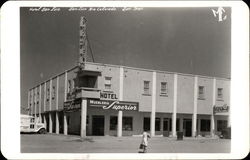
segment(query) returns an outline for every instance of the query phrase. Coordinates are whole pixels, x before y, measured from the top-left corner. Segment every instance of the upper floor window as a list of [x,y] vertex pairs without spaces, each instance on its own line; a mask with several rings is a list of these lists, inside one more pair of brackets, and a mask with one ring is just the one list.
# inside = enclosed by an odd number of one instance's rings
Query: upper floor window
[[223,100],[223,88],[218,88],[217,91],[217,99],[221,100],[222,98]]
[[203,86],[199,86],[198,91],[198,99],[205,99],[205,87]]
[[39,92],[38,90],[36,97],[37,95],[36,99],[38,105],[39,103],[40,97]]
[[47,98],[46,96],[47,100],[48,102],[50,98],[50,88],[47,88]]
[[67,93],[70,93],[72,89],[72,84],[71,80],[68,80]]
[[150,81],[144,81],[144,85],[143,88],[144,94],[150,94]]
[[167,95],[167,90],[168,86],[167,88],[167,82],[161,82],[161,94],[163,95]]
[[104,85],[105,89],[106,90],[111,90],[111,81],[112,77],[105,77],[105,85],[104,83],[105,87]]
[[34,91],[33,98],[33,104],[37,103],[36,102],[36,93]]
[[53,86],[52,89],[52,99],[55,99],[56,91],[55,86]]

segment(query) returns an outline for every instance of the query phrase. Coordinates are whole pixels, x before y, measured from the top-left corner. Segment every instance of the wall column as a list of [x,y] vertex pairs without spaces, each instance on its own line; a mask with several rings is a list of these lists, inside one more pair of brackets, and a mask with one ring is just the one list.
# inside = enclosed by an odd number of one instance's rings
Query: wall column
[[57,85],[56,89],[56,93],[55,97],[56,101],[56,118],[55,116],[56,120],[56,134],[59,134],[59,117],[58,113],[59,115],[58,110],[58,97],[59,83],[59,76],[57,76],[57,83],[56,87]]
[[34,99],[35,104],[34,107],[35,107],[34,110],[35,122],[37,122],[37,88],[35,88]]
[[42,86],[40,83],[39,90],[39,122],[41,123],[42,122],[41,109],[41,100],[42,102],[41,94]]
[[[123,99],[123,91],[124,75],[124,68],[122,67],[120,67],[119,86],[119,101],[122,101]],[[117,133],[117,137],[121,137],[122,135],[122,123],[123,111],[118,111],[118,122]]]
[[43,105],[44,109],[44,114],[46,110],[46,97],[47,99],[46,95],[47,97],[46,92],[46,81],[44,84],[44,107]]
[[59,134],[59,118],[58,111],[56,111],[56,118],[55,116],[56,120],[56,134]]
[[152,78],[152,106],[151,111],[150,126],[150,130],[151,136],[155,136],[155,116],[156,112],[155,114],[156,110],[156,73],[154,70]]
[[[63,124],[64,128],[64,135],[67,135],[68,134],[68,130],[67,117],[65,111],[63,116],[64,122],[64,126]],[[68,101],[67,100],[67,71],[65,71],[65,76],[64,91],[64,102]]]
[[44,124],[47,132],[47,122],[45,114],[43,116],[44,120]]
[[53,126],[52,117],[52,111],[51,113],[52,107],[52,79],[50,79],[50,83],[49,94],[49,112],[50,110],[49,115],[49,133],[52,133]]
[[199,77],[195,76],[194,81],[194,105],[193,109],[192,124],[192,137],[195,137],[196,136],[197,128],[196,129],[197,123],[196,125],[197,121],[197,99],[198,95],[197,97],[198,89],[198,78]]
[[34,89],[32,89],[31,92],[31,102],[30,115],[32,116],[33,115],[34,105]]
[[80,131],[82,139],[84,137],[86,137],[86,128],[87,124],[86,126],[87,118],[87,101],[86,99],[82,99],[81,106],[81,131]]
[[28,104],[27,102],[28,115],[30,115],[30,89],[28,92]]
[[52,133],[52,114],[53,113],[49,112],[49,133]]
[[177,109],[177,88],[178,76],[175,72],[174,77],[174,91],[173,95],[174,93],[173,100],[173,106],[172,121],[172,136],[175,137],[176,137],[176,125]]
[[212,107],[211,122],[211,128],[210,133],[212,137],[215,135],[215,120],[214,115],[213,108],[216,104],[216,80],[214,77],[213,82],[213,97],[212,95],[213,100]]
[[64,135],[68,135],[68,130],[67,117],[65,112],[63,116],[64,122]]
[[122,111],[118,111],[118,123],[117,132],[117,136],[120,137],[122,136],[122,122],[123,112]]

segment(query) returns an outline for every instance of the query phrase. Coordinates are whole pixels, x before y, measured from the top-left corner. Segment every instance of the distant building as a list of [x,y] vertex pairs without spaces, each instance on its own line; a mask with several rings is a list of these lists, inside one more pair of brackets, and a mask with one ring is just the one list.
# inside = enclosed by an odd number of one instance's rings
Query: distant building
[[175,73],[122,66],[85,62],[84,69],[80,69],[77,66],[55,76],[46,81],[35,86],[28,91],[28,97],[29,114],[39,117],[42,122],[46,123],[47,131],[51,133],[75,134],[83,136],[93,135],[128,136],[141,134],[143,130],[149,130],[152,135],[176,136],[177,131],[183,131],[185,137],[201,135],[203,136],[210,135],[220,135],[222,130],[230,126],[230,79],[209,77],[189,74]]

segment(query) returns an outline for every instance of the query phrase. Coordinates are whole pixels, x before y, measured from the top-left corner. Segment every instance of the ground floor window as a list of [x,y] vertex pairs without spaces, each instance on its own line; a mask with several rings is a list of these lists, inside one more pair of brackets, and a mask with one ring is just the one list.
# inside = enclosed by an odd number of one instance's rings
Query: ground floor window
[[[128,131],[132,131],[133,129],[133,117],[123,117],[122,120],[122,130]],[[117,130],[118,123],[118,119],[117,116],[111,116],[110,119],[110,130]]]
[[201,119],[200,124],[201,122],[201,126],[200,131],[210,131],[210,120]]
[[169,129],[169,121],[170,123],[169,118],[164,118],[163,121],[163,131],[169,131],[170,127]]
[[155,118],[155,131],[160,131],[160,125],[161,127],[160,119],[161,118]]
[[144,117],[143,126],[144,131],[149,131],[150,129],[150,118],[148,117]]
[[117,116],[111,116],[110,119],[110,130],[117,130]]
[[177,118],[176,123],[176,131],[180,131],[180,120],[181,119]]
[[217,120],[217,131],[222,131],[222,130],[227,128],[227,120]]
[[[176,120],[176,131],[179,131],[180,129],[180,120],[178,117]],[[167,119],[165,120],[169,119],[169,131],[172,131],[172,118],[165,118],[163,119]],[[166,124],[165,125],[165,129],[164,128],[164,124],[163,126],[163,130],[168,129],[167,128],[168,126],[167,125],[167,121],[165,122]]]
[[132,131],[133,129],[133,118],[131,117],[123,117],[122,122],[122,130],[128,131]]

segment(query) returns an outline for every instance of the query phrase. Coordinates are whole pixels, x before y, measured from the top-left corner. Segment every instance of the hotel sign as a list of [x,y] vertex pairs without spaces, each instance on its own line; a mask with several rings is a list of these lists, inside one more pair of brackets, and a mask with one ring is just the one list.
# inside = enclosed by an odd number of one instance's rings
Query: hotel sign
[[81,107],[81,99],[79,98],[80,99],[71,100],[73,101],[68,101],[64,102],[64,111],[68,111],[80,109]]
[[114,93],[110,93],[106,92],[108,93],[104,92],[100,92],[100,99],[113,100],[117,100],[118,99],[116,94]]
[[213,112],[216,113],[228,112],[229,110],[229,106],[227,106],[227,104],[222,105],[224,106],[214,106],[213,108]]
[[105,100],[100,100],[88,99],[87,102],[87,106],[90,107],[99,107],[105,110],[110,110],[108,109],[112,110],[125,111],[138,111],[139,109],[139,102],[133,102],[121,101],[115,100],[117,101]]

